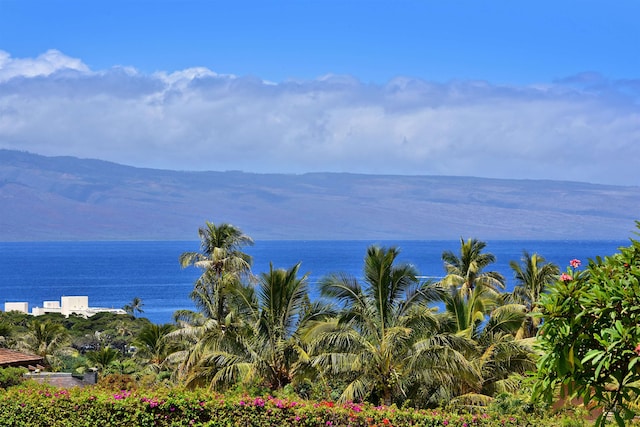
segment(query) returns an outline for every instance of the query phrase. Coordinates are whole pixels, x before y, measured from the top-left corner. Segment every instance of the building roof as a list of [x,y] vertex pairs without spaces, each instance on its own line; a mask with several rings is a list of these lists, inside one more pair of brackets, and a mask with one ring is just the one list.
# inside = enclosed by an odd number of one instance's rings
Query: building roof
[[26,367],[31,364],[43,363],[43,357],[35,355],[20,352],[3,348],[0,348],[0,367],[17,366],[24,366]]

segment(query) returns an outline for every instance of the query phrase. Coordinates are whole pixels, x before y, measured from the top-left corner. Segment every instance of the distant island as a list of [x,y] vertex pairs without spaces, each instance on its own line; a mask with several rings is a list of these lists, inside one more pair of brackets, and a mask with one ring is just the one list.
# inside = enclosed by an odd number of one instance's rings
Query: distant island
[[603,185],[575,182],[536,180],[509,180],[447,176],[368,175],[343,173],[259,174],[234,171],[220,172],[192,172],[137,168],[98,160],[69,157],[48,157],[14,150],[0,150],[0,241],[89,240],[196,240],[198,227],[207,220],[236,224],[255,239],[317,240],[322,239],[411,239],[422,240],[457,239],[464,235],[485,239],[626,239],[635,228],[634,220],[640,219],[640,187]]

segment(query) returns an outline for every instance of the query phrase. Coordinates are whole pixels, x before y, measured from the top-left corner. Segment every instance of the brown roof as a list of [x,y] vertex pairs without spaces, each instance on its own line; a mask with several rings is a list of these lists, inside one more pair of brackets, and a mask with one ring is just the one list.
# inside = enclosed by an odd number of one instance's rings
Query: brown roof
[[43,363],[43,357],[35,355],[28,354],[16,351],[3,348],[0,348],[0,367],[15,366],[27,366],[31,364]]

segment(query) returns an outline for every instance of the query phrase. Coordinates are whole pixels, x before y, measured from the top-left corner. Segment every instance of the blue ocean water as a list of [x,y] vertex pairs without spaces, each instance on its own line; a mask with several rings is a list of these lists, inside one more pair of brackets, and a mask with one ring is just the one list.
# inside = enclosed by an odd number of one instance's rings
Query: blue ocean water
[[[88,295],[91,307],[121,308],[135,297],[141,298],[144,304],[142,315],[155,323],[171,323],[173,311],[180,309],[195,309],[188,295],[201,272],[195,267],[181,268],[178,261],[180,253],[199,250],[199,241],[119,241],[110,242],[0,242],[0,308],[4,308],[4,302],[29,302],[29,309],[42,306],[44,301],[59,301],[61,296]],[[319,280],[328,273],[344,272],[360,278],[365,253],[368,245],[395,246],[401,250],[400,260],[414,264],[423,276],[439,278],[444,272],[441,254],[445,249],[458,253],[460,241],[258,241],[246,251],[254,257],[253,272],[257,274],[268,271],[270,261],[277,268],[288,268],[301,261],[301,273],[308,273],[312,297],[317,296],[316,288]],[[619,247],[628,245],[629,241],[488,241],[486,251],[494,254],[498,260],[491,269],[502,273],[508,280],[507,289],[513,288],[513,274],[509,266],[510,260],[519,260],[524,250],[541,255],[564,270],[570,259],[577,258],[585,262],[590,258],[614,254]]]

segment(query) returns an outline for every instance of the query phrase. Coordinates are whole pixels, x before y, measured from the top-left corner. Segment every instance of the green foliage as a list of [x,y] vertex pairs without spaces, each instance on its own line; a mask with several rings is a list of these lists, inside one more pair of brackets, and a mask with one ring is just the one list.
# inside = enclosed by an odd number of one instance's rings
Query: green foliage
[[103,390],[117,392],[125,390],[130,391],[136,390],[138,387],[136,380],[132,376],[123,374],[109,374],[100,379],[96,387]]
[[352,401],[365,399],[369,401],[401,404],[410,396],[416,401],[426,402],[438,393],[438,388],[465,384],[475,373],[461,351],[473,345],[464,338],[441,333],[440,323],[427,304],[442,298],[441,288],[430,282],[419,282],[414,266],[404,263],[395,263],[400,251],[396,248],[384,248],[373,245],[368,248],[363,269],[364,279],[362,283],[353,277],[342,274],[329,275],[321,283],[321,294],[334,300],[344,308],[337,318],[319,324],[309,333],[313,337],[312,352],[316,355],[312,361],[328,377],[341,377],[349,380],[340,397],[340,401]]
[[109,367],[112,364],[117,361],[120,354],[117,350],[112,348],[106,347],[96,351],[91,351],[86,353],[86,358],[91,367],[103,371]]
[[45,363],[53,367],[57,366],[55,355],[57,351],[65,347],[70,342],[69,334],[63,325],[52,320],[43,317],[34,319],[28,324],[27,332],[22,338],[20,344],[21,348],[31,353],[36,354],[45,358]]
[[4,368],[0,368],[0,388],[7,388],[22,383],[24,379],[23,375],[27,372],[27,369],[22,367],[8,367]]
[[141,298],[137,297],[134,297],[130,303],[123,306],[123,310],[133,317],[135,317],[136,312],[139,313],[143,313],[144,311],[142,308],[144,305]]
[[304,426],[308,427],[347,426],[357,427],[390,426],[461,427],[465,426],[486,427],[537,425],[542,426],[561,425],[555,420],[544,420],[518,415],[505,415],[489,413],[460,414],[430,410],[401,409],[394,407],[375,407],[371,405],[347,402],[341,405],[326,401],[313,402],[283,397],[239,395],[232,396],[206,392],[202,390],[190,391],[162,388],[138,390],[112,390],[93,388],[58,389],[34,383],[27,383],[0,392],[0,418],[3,426],[38,427],[45,425],[54,427],[111,426],[169,427],[190,426]]
[[250,267],[253,259],[241,250],[245,247],[253,245],[253,240],[238,228],[230,224],[225,223],[217,225],[207,221],[199,230],[201,252],[186,252],[180,255],[179,262],[183,268],[192,265],[200,268],[203,272],[195,284],[191,296],[197,308],[207,317],[222,322],[229,312],[228,300],[230,289],[239,283],[241,279],[251,275]]
[[[622,426],[636,414],[629,403],[639,395],[640,363],[640,242],[632,239],[629,247],[620,248],[620,253],[601,259],[591,260],[585,271],[579,271],[575,261],[542,299],[543,324],[539,335],[540,349],[545,354],[539,359],[537,393],[550,401],[554,400],[558,386],[572,395],[582,398],[586,405],[594,405],[604,408],[604,414],[612,412],[618,425]],[[605,417],[601,416],[596,425],[604,425]]]

